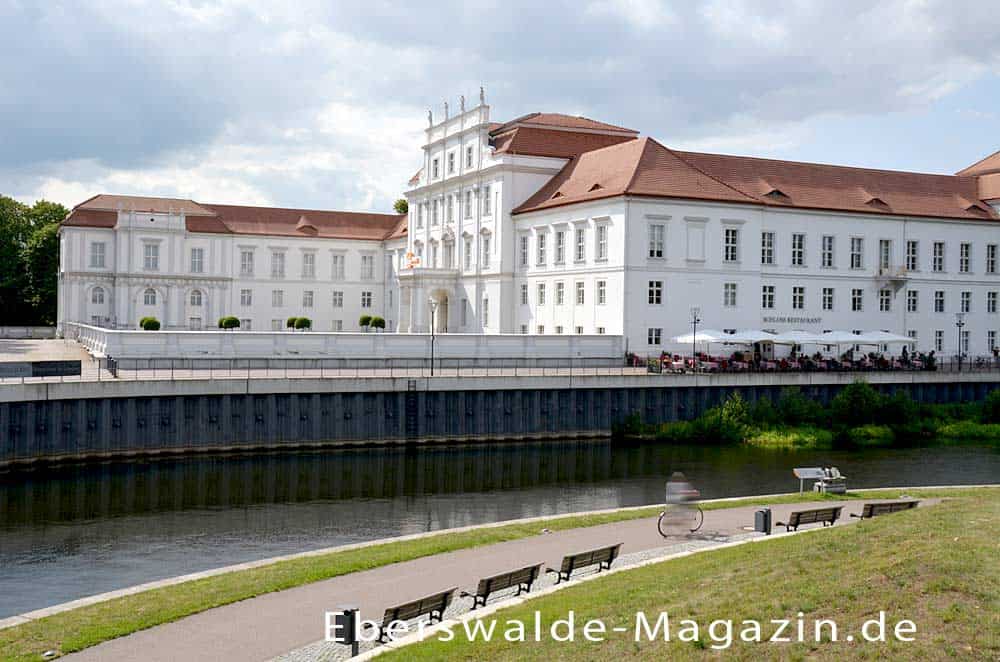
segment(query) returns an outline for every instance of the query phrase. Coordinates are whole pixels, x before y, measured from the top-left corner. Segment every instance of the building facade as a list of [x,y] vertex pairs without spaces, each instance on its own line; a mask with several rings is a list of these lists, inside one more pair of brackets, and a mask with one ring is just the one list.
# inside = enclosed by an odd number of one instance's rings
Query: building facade
[[915,349],[985,355],[1000,343],[998,247],[1000,240],[1000,152],[954,175],[908,173],[676,151],[630,129],[578,117],[536,112],[506,123],[493,123],[482,95],[479,103],[436,121],[429,115],[420,170],[408,183],[408,216],[206,205],[184,200],[98,196],[76,207],[63,225],[59,319],[129,328],[148,313],[164,320],[166,328],[202,329],[224,314],[245,319],[244,329],[272,329],[296,314],[311,317],[317,330],[357,330],[357,318],[366,311],[385,317],[388,331],[453,333],[622,334],[631,352],[652,354],[679,348],[670,339],[691,329],[691,308],[699,308],[702,327],[720,329],[887,331],[912,337]]

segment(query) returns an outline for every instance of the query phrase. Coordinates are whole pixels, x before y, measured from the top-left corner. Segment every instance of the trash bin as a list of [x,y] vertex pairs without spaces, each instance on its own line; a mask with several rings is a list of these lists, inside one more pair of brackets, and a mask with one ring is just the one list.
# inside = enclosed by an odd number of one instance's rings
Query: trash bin
[[760,508],[755,513],[755,519],[754,532],[761,532],[767,535],[771,535],[772,521],[772,514],[770,508]]

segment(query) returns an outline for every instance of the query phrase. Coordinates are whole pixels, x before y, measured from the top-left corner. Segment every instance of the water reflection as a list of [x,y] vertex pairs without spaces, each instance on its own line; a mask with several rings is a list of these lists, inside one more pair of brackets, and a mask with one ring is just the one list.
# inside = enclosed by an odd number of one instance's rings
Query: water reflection
[[662,499],[664,476],[682,469],[708,497],[793,491],[798,485],[790,473],[793,466],[836,464],[854,486],[995,482],[1000,476],[1000,453],[978,448],[936,448],[855,452],[777,452],[746,448],[686,447],[592,441],[440,446],[197,458],[63,467],[0,476],[0,617],[78,597],[155,579],[274,555],[390,536],[514,518],[658,502]]

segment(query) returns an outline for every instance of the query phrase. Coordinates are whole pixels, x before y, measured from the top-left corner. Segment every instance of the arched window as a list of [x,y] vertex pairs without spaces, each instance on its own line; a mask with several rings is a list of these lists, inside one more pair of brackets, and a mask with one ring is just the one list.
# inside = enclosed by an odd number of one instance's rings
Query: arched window
[[103,305],[105,301],[105,293],[103,287],[95,287],[92,291],[92,304],[96,304]]
[[191,291],[190,296],[190,306],[202,306],[202,292],[196,289]]
[[144,304],[150,306],[155,306],[157,297],[155,289],[149,288],[144,291]]

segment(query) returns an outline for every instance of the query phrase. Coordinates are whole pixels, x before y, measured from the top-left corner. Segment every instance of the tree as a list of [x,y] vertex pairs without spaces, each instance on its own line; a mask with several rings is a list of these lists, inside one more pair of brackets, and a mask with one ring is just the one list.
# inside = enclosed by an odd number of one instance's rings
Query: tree
[[395,201],[393,206],[395,210],[398,214],[404,214],[408,213],[408,201],[404,198],[400,198]]
[[23,254],[31,232],[31,226],[28,216],[29,208],[15,199],[0,195],[0,307],[6,324],[18,325],[29,324],[31,308],[24,295],[27,288],[27,278],[23,263]]
[[63,205],[42,200],[29,207],[9,197],[0,196],[0,307],[8,324],[50,325],[56,322],[59,245],[58,228],[68,211]]
[[50,326],[56,324],[59,256],[59,223],[48,223],[35,229],[29,238],[23,253],[23,261],[26,278],[25,297],[33,309],[34,324]]

